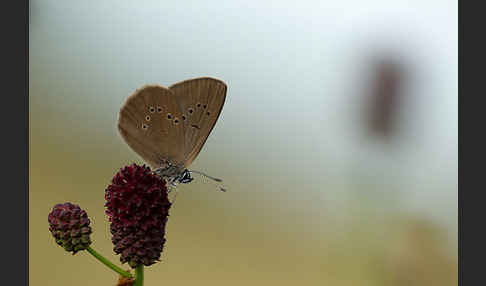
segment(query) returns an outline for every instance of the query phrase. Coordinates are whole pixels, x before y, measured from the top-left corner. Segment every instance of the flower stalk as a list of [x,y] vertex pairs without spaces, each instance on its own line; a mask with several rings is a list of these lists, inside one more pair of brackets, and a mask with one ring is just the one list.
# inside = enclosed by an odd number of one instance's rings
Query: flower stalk
[[89,246],[86,250],[98,260],[105,265],[114,271],[127,278],[133,278],[133,275],[117,266],[107,259],[90,247]]
[[143,264],[141,264],[137,266],[135,270],[135,279],[134,286],[143,286],[144,282],[144,268]]

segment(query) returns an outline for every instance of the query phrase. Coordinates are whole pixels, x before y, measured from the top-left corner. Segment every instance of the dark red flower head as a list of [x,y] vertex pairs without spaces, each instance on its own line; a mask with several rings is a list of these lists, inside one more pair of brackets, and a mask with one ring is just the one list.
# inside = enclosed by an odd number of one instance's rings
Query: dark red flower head
[[105,191],[106,207],[106,212],[111,223],[110,228],[115,253],[121,254],[120,261],[124,263],[128,262],[133,269],[140,264],[148,266],[159,260],[165,241],[165,227],[171,204],[168,199],[168,193],[165,180],[152,173],[149,167],[132,164],[121,169],[114,177]]
[[56,243],[64,248],[68,252],[73,252],[73,255],[79,251],[84,250],[91,244],[90,235],[92,231],[90,225],[89,227],[90,221],[86,212],[77,205],[67,202],[63,204],[58,204],[54,206],[52,211],[48,214],[49,229],[56,240]]

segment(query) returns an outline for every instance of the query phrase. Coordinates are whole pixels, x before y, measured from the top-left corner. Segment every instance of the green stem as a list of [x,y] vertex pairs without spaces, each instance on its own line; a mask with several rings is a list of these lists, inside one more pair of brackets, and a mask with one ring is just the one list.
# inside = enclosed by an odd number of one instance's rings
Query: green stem
[[88,247],[87,250],[92,255],[101,262],[116,272],[123,276],[128,278],[132,278],[133,276],[132,274],[126,271],[125,271],[114,264],[107,259],[105,258],[93,249],[90,247]]
[[140,264],[136,267],[135,272],[135,279],[134,286],[143,286],[144,282],[144,271],[143,264]]

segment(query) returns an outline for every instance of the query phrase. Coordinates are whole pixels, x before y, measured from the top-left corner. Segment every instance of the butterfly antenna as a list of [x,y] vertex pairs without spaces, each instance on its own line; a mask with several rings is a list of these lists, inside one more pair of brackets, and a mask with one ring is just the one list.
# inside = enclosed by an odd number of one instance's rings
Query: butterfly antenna
[[191,173],[194,173],[202,175],[217,182],[222,182],[222,179],[216,178],[208,175],[202,172],[193,170],[190,170]]
[[[216,182],[222,182],[222,179],[216,178],[206,174],[202,172],[191,170],[188,171],[191,173],[193,173],[201,175],[212,180]],[[220,191],[225,192],[228,190],[220,185],[222,184],[216,184],[212,182],[209,183],[211,183],[219,188]]]

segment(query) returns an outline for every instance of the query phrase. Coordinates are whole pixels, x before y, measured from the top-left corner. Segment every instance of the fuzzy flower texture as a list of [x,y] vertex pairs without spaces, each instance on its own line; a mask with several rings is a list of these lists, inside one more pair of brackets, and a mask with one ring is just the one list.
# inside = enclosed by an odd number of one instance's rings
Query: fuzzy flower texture
[[149,167],[132,164],[121,169],[114,177],[105,191],[106,207],[106,212],[111,223],[110,228],[115,253],[120,254],[120,262],[129,264],[133,269],[141,264],[148,266],[153,264],[159,260],[165,241],[165,227],[171,204],[168,199],[168,193],[165,180],[153,174]]
[[68,202],[63,204],[58,204],[54,206],[52,211],[48,214],[49,229],[54,237],[58,245],[62,246],[65,250],[74,254],[81,250],[86,250],[91,243],[90,237],[91,231],[90,222],[86,212],[77,205]]

